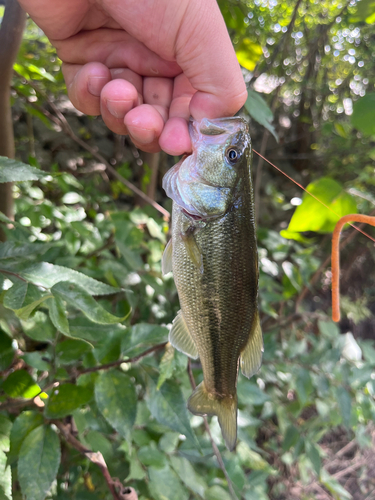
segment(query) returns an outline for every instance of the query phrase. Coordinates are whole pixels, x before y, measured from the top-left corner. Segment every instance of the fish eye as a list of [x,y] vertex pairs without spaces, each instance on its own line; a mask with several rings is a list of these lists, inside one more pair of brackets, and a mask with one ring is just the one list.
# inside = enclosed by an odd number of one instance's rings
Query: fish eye
[[225,156],[229,163],[233,165],[235,164],[240,160],[241,156],[241,152],[237,149],[233,147],[229,147],[226,151]]

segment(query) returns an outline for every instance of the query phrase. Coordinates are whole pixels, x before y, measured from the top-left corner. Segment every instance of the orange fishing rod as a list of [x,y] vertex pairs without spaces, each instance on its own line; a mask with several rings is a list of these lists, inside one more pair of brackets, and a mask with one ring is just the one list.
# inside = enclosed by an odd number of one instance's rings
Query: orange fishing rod
[[255,150],[253,150],[256,154],[285,176],[326,208],[336,215],[339,219],[335,227],[332,238],[332,251],[331,255],[332,275],[332,317],[333,321],[338,322],[340,319],[339,292],[340,268],[339,243],[341,231],[344,225],[348,223],[352,227],[367,237],[375,243],[375,238],[372,237],[367,233],[351,223],[354,222],[366,223],[375,227],[375,217],[358,214],[351,214],[342,217],[299,183],[276,166]]

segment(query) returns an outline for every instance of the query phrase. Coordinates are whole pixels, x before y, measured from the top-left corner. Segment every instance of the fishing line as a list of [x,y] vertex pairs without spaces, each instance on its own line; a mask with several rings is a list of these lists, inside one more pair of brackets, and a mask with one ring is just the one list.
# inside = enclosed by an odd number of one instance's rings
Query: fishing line
[[[342,217],[333,210],[333,209],[328,206],[322,201],[312,193],[291,177],[255,150],[253,149],[254,153],[255,153],[261,158],[281,173],[285,176],[291,181],[304,191],[311,196],[322,205],[334,214],[340,219]],[[368,238],[375,243],[375,239],[367,233],[356,226],[348,222],[349,225],[364,235]]]

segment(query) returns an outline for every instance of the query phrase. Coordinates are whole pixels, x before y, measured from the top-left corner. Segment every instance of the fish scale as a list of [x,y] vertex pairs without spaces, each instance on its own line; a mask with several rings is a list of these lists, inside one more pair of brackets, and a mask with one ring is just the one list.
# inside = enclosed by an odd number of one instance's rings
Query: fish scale
[[[228,118],[194,123],[193,137],[193,154],[182,163],[185,177],[195,186],[183,185],[184,192],[175,193],[168,187],[179,185],[170,177],[178,175],[178,169],[166,175],[163,183],[168,195],[178,200],[173,202],[172,225],[172,240],[165,253],[165,270],[172,268],[181,306],[181,311],[173,324],[169,340],[177,348],[189,355],[200,358],[204,379],[189,399],[188,408],[196,415],[217,415],[227,447],[233,450],[236,440],[236,429],[237,401],[236,388],[239,364],[246,376],[250,376],[260,367],[262,344],[257,305],[258,285],[258,263],[254,217],[254,208],[250,167],[251,149],[247,126],[241,118]],[[242,154],[236,166],[228,164],[228,175],[225,175],[227,151],[232,148]],[[224,181],[226,185],[225,197],[218,202],[214,188],[220,190]],[[214,127],[215,137],[206,138],[205,133],[210,132],[210,124]],[[194,208],[195,216],[189,214],[190,206]],[[198,217],[199,210],[205,212]],[[186,175],[190,168],[192,174]]]

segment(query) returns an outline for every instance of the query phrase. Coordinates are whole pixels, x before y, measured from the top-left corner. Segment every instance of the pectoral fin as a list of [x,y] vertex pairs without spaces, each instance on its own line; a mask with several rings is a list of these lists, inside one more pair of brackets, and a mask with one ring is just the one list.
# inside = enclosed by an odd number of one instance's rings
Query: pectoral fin
[[185,245],[188,254],[191,260],[195,266],[199,269],[202,274],[203,270],[203,261],[202,254],[198,246],[194,236],[193,234],[189,234],[191,235],[186,235],[182,236],[182,239]]
[[177,315],[173,322],[172,327],[169,334],[169,340],[172,345],[177,349],[183,353],[194,359],[198,358],[198,352],[194,341],[189,331],[181,310],[180,310]]
[[254,320],[254,325],[250,334],[249,339],[244,349],[241,353],[240,361],[241,371],[245,377],[249,378],[257,372],[261,366],[263,349],[263,344],[262,333],[258,313],[256,313],[256,317]]
[[172,272],[172,239],[170,239],[167,244],[163,253],[162,260],[162,274],[164,275],[170,272]]

